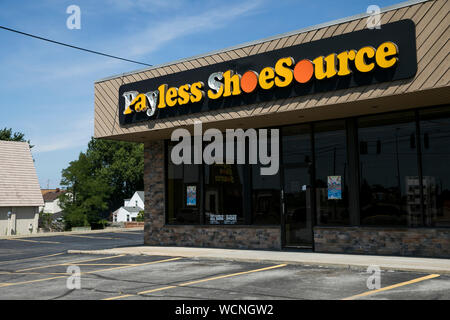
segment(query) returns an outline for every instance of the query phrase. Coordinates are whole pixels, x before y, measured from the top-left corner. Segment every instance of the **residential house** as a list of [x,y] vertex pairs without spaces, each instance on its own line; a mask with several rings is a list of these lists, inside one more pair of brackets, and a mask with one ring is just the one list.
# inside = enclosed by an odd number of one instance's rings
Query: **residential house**
[[38,228],[39,207],[44,205],[44,201],[40,189],[39,183],[30,149],[29,144],[25,142],[0,141],[0,235],[18,235],[36,233]]
[[59,197],[67,191],[57,188],[55,189],[40,189],[43,196],[44,202],[44,206],[39,207],[40,212],[48,213],[52,215],[52,221],[62,221],[62,217],[64,212],[60,205]]
[[54,189],[42,189],[41,192],[43,196],[44,204],[44,206],[40,207],[38,211],[42,211],[46,213],[56,214],[60,214],[63,210],[60,206],[60,202],[59,197],[60,196],[66,192],[65,190],[61,190],[58,188]]
[[124,206],[120,207],[120,208],[113,212],[112,217],[113,215],[113,222],[125,222],[136,221],[137,216],[140,211],[144,210],[144,191],[136,191],[130,199],[124,199]]

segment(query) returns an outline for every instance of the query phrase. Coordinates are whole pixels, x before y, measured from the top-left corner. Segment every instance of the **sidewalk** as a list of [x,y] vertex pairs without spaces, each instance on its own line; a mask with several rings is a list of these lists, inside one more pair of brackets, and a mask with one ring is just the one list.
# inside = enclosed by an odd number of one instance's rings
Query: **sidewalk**
[[410,271],[428,273],[450,274],[450,259],[419,258],[411,257],[383,256],[338,254],[299,252],[251,250],[225,249],[181,247],[138,246],[136,247],[126,247],[102,250],[69,250],[68,253],[97,254],[106,254],[150,255],[182,257],[202,259],[213,259],[252,262],[278,263],[297,264],[308,266],[323,266],[355,269],[365,271],[369,265],[374,265],[378,266],[383,270],[387,270]]
[[31,234],[22,235],[0,236],[0,240],[5,239],[25,238],[46,237],[65,235],[78,234],[84,234],[107,233],[115,232],[134,231],[142,231],[144,227],[134,227],[132,228],[109,228],[97,230],[75,231],[52,232],[46,232]]

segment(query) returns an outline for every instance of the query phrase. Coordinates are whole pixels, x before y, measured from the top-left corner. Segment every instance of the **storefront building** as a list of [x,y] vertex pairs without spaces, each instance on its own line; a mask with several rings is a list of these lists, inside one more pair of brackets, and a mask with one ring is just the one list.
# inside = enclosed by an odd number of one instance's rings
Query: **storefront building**
[[[163,245],[261,249],[310,248],[317,252],[335,252],[440,257],[450,258],[450,96],[448,0],[410,1],[381,10],[381,28],[367,29],[367,15],[363,14],[227,49],[97,81],[95,85],[95,137],[145,143],[145,245]],[[280,157],[276,174],[264,175],[261,170],[267,163],[238,162],[239,155],[249,160],[250,139],[243,150],[223,147],[223,163],[209,164],[195,161],[195,151],[191,163],[175,164],[171,155],[178,142],[171,141],[172,131],[181,127],[196,135],[194,124],[200,122],[204,131],[215,128],[226,134],[226,129],[257,129],[256,141]],[[192,148],[202,155],[208,147],[208,140],[193,138]],[[276,150],[270,142],[277,132],[280,139]],[[268,129],[269,139],[265,141],[259,129]]]

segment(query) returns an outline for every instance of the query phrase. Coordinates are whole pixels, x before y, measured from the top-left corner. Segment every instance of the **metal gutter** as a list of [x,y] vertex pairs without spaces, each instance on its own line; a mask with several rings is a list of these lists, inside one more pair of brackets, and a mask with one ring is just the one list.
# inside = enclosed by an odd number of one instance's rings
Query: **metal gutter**
[[[261,39],[244,43],[239,45],[233,46],[186,58],[184,58],[166,63],[160,64],[150,67],[136,70],[129,72],[103,78],[94,82],[94,83],[98,83],[117,78],[164,67],[209,56],[247,47],[265,42],[290,36],[335,25],[344,23],[367,17],[371,14],[365,13],[361,13],[348,17],[339,19],[292,31]],[[411,0],[392,5],[381,9],[381,13],[399,9],[405,7],[427,2],[433,0]]]

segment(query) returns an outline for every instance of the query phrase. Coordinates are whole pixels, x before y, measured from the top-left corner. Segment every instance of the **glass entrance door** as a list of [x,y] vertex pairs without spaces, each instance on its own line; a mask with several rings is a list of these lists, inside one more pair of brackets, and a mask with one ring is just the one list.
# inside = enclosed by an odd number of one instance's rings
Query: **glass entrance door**
[[283,194],[284,200],[284,209],[285,245],[287,247],[310,247],[312,244],[312,205],[311,196],[312,196],[310,183],[309,165],[305,163],[305,166],[288,167],[284,168],[284,176],[285,178]]
[[311,137],[309,125],[296,126],[283,128],[282,137],[283,176],[282,193],[283,206],[282,209],[283,242],[285,247],[311,247],[313,239],[312,226],[312,193],[311,180],[312,160]]

